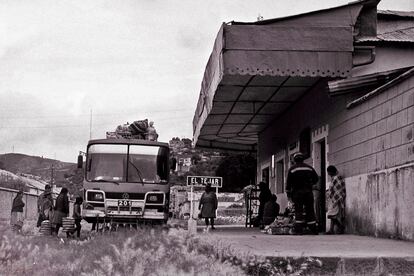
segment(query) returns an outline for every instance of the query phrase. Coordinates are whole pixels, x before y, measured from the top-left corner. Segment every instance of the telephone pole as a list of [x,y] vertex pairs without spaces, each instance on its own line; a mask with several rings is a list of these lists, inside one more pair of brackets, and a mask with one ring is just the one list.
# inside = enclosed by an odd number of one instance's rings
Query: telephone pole
[[50,184],[52,188],[54,184],[54,166],[52,163],[51,168],[51,173]]
[[90,136],[89,138],[91,141],[92,137],[92,109],[90,109]]

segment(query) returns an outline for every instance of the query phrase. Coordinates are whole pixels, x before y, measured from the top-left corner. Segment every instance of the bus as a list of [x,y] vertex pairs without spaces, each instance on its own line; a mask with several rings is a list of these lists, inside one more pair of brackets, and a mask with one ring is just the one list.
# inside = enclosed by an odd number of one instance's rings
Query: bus
[[[82,217],[89,223],[117,223],[138,224],[143,222],[160,223],[166,223],[168,219],[170,190],[169,179],[169,144],[147,140],[118,138],[120,139],[110,139],[90,140],[87,145],[83,184],[84,200],[82,211]],[[83,168],[83,158],[81,155],[78,159],[78,167]]]

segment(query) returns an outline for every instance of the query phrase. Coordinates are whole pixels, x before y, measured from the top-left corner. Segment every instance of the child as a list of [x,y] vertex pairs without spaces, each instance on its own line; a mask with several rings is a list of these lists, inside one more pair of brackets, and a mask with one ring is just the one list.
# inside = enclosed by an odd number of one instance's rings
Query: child
[[77,197],[74,204],[73,211],[73,217],[75,220],[76,229],[74,230],[77,234],[78,239],[80,237],[81,223],[82,218],[81,215],[81,205],[83,202],[83,201],[82,197]]

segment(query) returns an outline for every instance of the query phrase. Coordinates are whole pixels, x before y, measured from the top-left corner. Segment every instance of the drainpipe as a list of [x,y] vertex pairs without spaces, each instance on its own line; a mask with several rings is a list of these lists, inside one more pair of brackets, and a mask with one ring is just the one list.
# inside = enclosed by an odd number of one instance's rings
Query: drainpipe
[[375,60],[376,55],[375,48],[374,46],[354,46],[354,52],[353,56],[355,56],[355,53],[359,52],[365,53],[363,52],[369,51],[369,58],[368,60],[364,60],[360,62],[356,62],[353,58],[353,66],[356,67],[370,64],[374,62]]

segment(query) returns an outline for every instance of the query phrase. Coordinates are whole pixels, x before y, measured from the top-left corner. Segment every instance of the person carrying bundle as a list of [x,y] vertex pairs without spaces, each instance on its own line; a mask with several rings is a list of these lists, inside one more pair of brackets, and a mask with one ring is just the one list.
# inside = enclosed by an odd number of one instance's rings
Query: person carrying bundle
[[38,216],[37,227],[41,226],[42,221],[47,220],[49,220],[50,213],[53,208],[53,204],[52,191],[51,187],[48,183],[45,187],[45,191],[39,195],[37,203],[38,212]]
[[66,187],[62,188],[60,193],[56,200],[56,204],[54,213],[53,218],[53,223],[55,226],[55,234],[58,235],[59,230],[62,225],[62,220],[63,218],[68,216],[69,212],[69,206],[68,191]]

